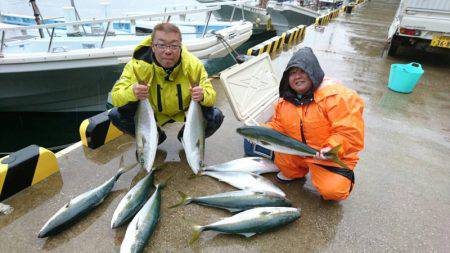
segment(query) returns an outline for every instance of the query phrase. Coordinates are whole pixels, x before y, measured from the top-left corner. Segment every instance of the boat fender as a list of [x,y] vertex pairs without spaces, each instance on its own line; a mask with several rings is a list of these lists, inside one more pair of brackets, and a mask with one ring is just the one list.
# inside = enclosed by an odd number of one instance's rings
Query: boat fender
[[81,140],[83,145],[92,149],[95,149],[115,139],[123,134],[123,132],[116,128],[111,122],[108,116],[108,111],[106,111],[84,120],[81,124],[79,129]]
[[55,154],[49,150],[35,145],[31,145],[13,153],[0,159],[0,201],[2,201],[26,188],[39,182],[53,174],[59,171],[59,168]]

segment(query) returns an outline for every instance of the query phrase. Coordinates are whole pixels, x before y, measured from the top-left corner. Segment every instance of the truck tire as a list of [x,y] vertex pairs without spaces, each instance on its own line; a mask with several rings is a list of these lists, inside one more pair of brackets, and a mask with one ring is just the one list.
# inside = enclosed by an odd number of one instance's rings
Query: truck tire
[[388,55],[392,57],[396,55],[399,45],[400,47],[400,42],[398,38],[394,35],[389,46],[388,53]]

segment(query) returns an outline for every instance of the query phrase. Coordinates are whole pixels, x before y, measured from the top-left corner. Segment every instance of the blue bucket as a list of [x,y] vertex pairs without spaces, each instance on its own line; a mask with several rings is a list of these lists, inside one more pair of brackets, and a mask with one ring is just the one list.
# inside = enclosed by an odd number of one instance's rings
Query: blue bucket
[[391,90],[402,93],[411,93],[418,82],[421,76],[423,75],[424,71],[419,63],[412,62],[408,64],[392,64],[391,66],[389,79],[388,86]]

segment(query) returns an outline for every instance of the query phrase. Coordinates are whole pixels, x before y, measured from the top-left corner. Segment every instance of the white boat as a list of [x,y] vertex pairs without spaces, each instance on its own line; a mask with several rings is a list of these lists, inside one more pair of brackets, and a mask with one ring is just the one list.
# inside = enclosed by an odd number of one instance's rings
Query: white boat
[[[108,28],[104,31],[104,36],[61,37],[37,38],[15,41],[5,41],[5,33],[20,30],[26,30],[42,28],[51,30],[62,25],[68,27],[86,24],[104,24],[120,20],[135,22],[134,20],[151,18],[189,13],[210,12],[218,7],[199,7],[188,10],[168,12],[163,14],[154,14],[62,23],[21,27],[0,27],[0,95],[0,112],[57,112],[80,111],[104,111],[108,93],[119,76],[124,66],[131,58],[132,53],[136,45],[145,38],[144,36],[126,35],[107,36]],[[213,33],[207,33],[183,35],[183,45],[201,60],[226,56],[229,49],[224,46],[228,45],[234,49],[249,39],[252,34],[252,23],[243,21]]]
[[237,1],[215,0],[195,0],[198,2],[204,4],[208,6],[220,6],[220,9],[213,11],[213,14],[217,20],[222,21],[227,21],[244,20],[249,21],[253,23],[253,34],[263,33],[267,31],[272,30],[271,21],[270,17],[266,10],[265,6],[263,6],[257,1],[252,0],[248,1]]
[[316,18],[320,15],[320,13],[308,7],[300,6],[299,2],[290,0],[286,1],[279,1],[269,1],[267,7],[267,11],[270,15],[272,20],[272,24],[279,34],[280,33],[302,24],[307,26],[314,23]]

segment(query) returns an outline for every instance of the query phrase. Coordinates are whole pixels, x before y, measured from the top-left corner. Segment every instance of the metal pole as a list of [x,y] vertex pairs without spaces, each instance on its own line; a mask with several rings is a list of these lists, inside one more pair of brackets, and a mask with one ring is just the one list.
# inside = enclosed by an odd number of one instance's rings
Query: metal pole
[[231,23],[234,17],[236,6],[235,4],[233,7],[233,8],[230,20]]
[[[167,7],[164,8],[164,13],[168,12],[167,11]],[[166,18],[166,16],[164,16],[163,19],[164,21]]]
[[[33,11],[35,19],[37,25],[39,25],[43,24],[40,18],[40,13],[38,8],[35,2],[35,0],[30,0],[30,3],[33,9]],[[39,28],[39,33],[41,38],[44,38],[44,34],[42,28]]]
[[0,44],[0,58],[3,57],[3,49],[5,37],[5,31],[2,31],[2,34]]
[[204,37],[207,31],[207,29],[209,25],[210,20],[212,12],[213,11],[209,11],[208,13],[207,11],[207,21],[204,29],[202,35],[202,37]]
[[54,35],[55,26],[54,28],[53,26],[50,39],[48,48],[48,52],[50,52],[51,48]]
[[104,46],[104,44],[107,34],[108,33],[111,22],[110,20],[107,24],[107,27],[103,37],[103,39],[101,44],[101,48],[105,47]]
[[[74,0],[69,1],[71,2],[71,6],[74,8],[76,17],[78,21],[82,21],[81,20],[80,16],[75,5]],[[85,29],[84,25],[81,25],[84,33],[85,35],[87,34]]]

